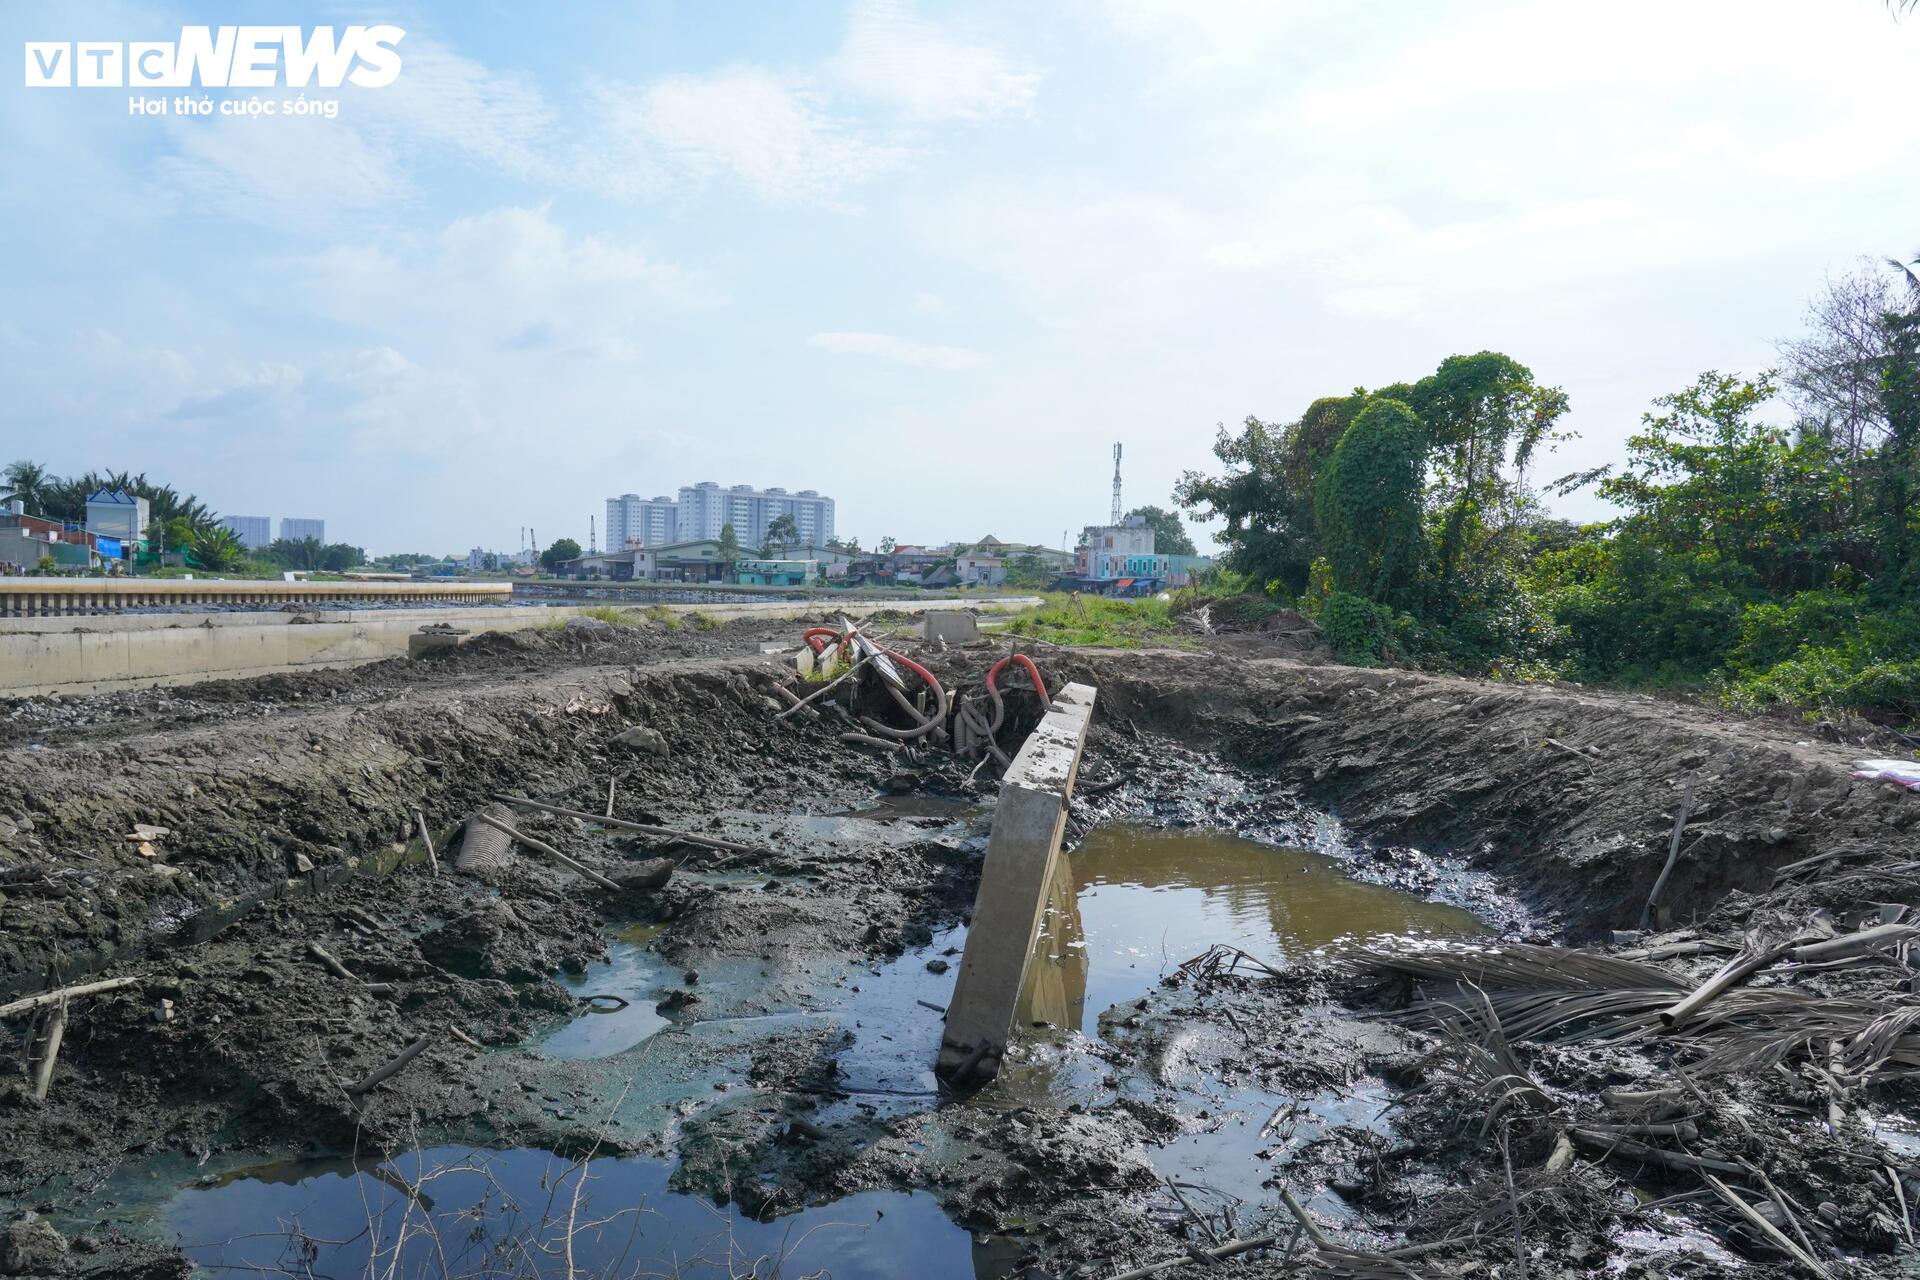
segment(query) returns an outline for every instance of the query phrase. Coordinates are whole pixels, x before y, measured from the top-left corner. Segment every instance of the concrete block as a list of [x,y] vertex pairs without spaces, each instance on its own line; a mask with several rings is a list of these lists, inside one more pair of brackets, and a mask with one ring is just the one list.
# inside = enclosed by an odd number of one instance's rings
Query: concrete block
[[930,643],[938,641],[950,644],[968,643],[979,639],[980,635],[977,616],[970,612],[958,611],[928,611],[923,616],[923,641]]
[[1020,749],[1003,779],[971,924],[947,1014],[938,1068],[949,1072],[966,1060],[983,1039],[990,1045],[986,1061],[997,1064],[1013,1031],[1035,942],[1050,891],[1057,883],[1059,851],[1070,797],[1088,732],[1097,690],[1077,682],[1063,687],[1040,723]]
[[452,651],[466,641],[466,633],[457,631],[424,629],[409,636],[407,642],[408,658],[417,659]]

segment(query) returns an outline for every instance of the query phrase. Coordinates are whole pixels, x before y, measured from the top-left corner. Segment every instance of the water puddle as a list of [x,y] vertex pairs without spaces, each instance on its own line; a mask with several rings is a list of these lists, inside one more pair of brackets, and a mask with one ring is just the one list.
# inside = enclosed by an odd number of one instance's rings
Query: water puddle
[[1350,878],[1337,858],[1305,850],[1272,846],[1216,830],[1164,829],[1117,823],[1096,827],[1064,862],[1072,891],[1053,895],[1029,980],[1040,1001],[1033,1017],[1086,1031],[1101,1012],[1152,989],[1163,975],[1217,943],[1231,944],[1278,968],[1290,958],[1341,939],[1385,934],[1466,938],[1488,932],[1482,920],[1458,907]]
[[[584,1005],[584,1012],[540,1043],[539,1052],[549,1057],[581,1059],[606,1058],[637,1046],[671,1023],[655,1008],[666,992],[679,984],[680,974],[657,955],[634,941],[615,941],[609,945],[609,961],[592,964],[580,975],[560,975],[559,982],[579,999],[598,996],[616,997],[625,1004],[606,999]],[[631,935],[645,940],[648,925]]]
[[979,1243],[947,1218],[929,1193],[868,1192],[766,1222],[707,1200],[668,1191],[671,1162],[635,1156],[576,1162],[534,1149],[491,1152],[445,1146],[411,1152],[386,1162],[300,1161],[256,1170],[181,1191],[166,1206],[166,1220],[187,1256],[204,1271],[272,1277],[369,1276],[440,1280],[471,1277],[670,1276],[699,1280],[830,1274],[837,1280],[875,1280],[909,1274],[934,1280],[988,1280],[1005,1274],[1006,1246]]

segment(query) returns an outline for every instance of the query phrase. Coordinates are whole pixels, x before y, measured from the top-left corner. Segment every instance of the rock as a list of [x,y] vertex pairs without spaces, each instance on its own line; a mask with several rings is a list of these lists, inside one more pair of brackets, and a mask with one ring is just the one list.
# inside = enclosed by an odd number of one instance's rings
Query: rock
[[610,877],[623,889],[657,889],[668,883],[674,869],[673,860],[666,858],[650,858],[636,861],[613,872]]
[[303,875],[315,871],[315,865],[305,853],[295,851],[289,858],[289,866],[294,875]]
[[925,967],[928,972],[938,975],[947,973],[951,967],[945,959],[934,958],[927,961]]
[[51,1276],[65,1273],[68,1269],[68,1244],[64,1237],[31,1210],[22,1210],[0,1233],[0,1276]]
[[671,753],[664,737],[659,731],[647,726],[636,726],[613,736],[609,743],[658,756],[666,756]]
[[613,625],[601,619],[584,616],[576,616],[568,619],[563,628],[566,633],[578,635],[601,637],[610,636],[614,630]]

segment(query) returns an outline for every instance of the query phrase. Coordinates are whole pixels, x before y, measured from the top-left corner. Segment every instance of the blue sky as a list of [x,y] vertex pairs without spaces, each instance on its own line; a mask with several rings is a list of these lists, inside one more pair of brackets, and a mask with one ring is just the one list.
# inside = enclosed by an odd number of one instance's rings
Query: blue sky
[[988,534],[1053,543],[1107,510],[1111,442],[1125,441],[1128,502],[1166,502],[1181,470],[1208,467],[1216,422],[1292,418],[1316,396],[1420,376],[1450,353],[1502,349],[1570,392],[1577,438],[1539,469],[1547,476],[1612,459],[1650,400],[1707,368],[1762,369],[1823,278],[1864,256],[1920,252],[1920,147],[1910,87],[1920,80],[1920,18],[1897,22],[1879,0],[1395,4],[1077,0],[1053,4],[240,4],[129,5],[0,0],[3,40],[173,40],[182,24],[387,22],[406,28],[399,81],[384,90],[342,89],[334,119],[130,118],[126,90],[29,90],[11,75],[0,104],[0,454],[72,469],[145,469],[231,513],[324,516],[331,536],[382,551],[515,547],[522,526],[582,540],[604,497],[707,480],[818,489],[837,497],[843,533],[934,542]]

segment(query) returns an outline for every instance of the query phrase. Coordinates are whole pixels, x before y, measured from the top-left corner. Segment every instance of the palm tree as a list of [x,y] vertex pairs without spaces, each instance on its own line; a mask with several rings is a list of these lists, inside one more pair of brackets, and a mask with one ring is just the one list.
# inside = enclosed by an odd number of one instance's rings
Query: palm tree
[[199,567],[209,572],[224,572],[236,567],[245,557],[245,546],[233,531],[223,526],[213,525],[195,530],[188,544],[188,554]]
[[29,514],[42,515],[46,513],[50,490],[60,482],[40,464],[24,458],[9,465],[1,475],[8,491],[0,496],[0,501],[21,500]]

